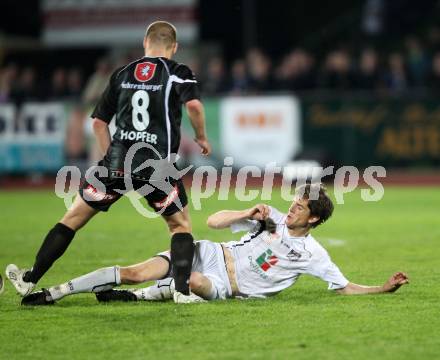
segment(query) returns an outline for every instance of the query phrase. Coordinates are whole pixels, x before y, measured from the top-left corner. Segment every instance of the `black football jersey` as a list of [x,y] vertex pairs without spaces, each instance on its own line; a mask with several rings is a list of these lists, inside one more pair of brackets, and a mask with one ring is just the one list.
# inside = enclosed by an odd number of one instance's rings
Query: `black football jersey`
[[182,113],[182,104],[194,99],[200,98],[197,82],[192,72],[186,65],[161,57],[144,57],[118,69],[113,73],[105,90],[92,114],[92,118],[98,118],[109,123],[115,114],[116,132],[103,162],[113,173],[124,170],[124,161],[128,150],[135,144],[149,144],[134,153],[131,170],[141,176],[147,177],[150,172],[147,168],[139,172],[133,170],[148,159],[165,159],[178,152],[180,141],[180,129]]

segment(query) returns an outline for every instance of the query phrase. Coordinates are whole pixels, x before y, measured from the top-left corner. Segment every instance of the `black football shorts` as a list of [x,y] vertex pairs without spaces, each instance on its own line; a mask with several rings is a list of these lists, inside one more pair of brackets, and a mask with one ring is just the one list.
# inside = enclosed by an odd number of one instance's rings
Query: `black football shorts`
[[[155,212],[165,216],[169,216],[175,214],[188,204],[188,201],[182,179],[169,181],[169,188],[167,192],[159,189],[153,186],[148,187],[143,190],[145,195],[143,196],[146,200],[151,208],[153,208]],[[102,187],[94,185],[85,180],[80,188],[79,193],[82,198],[88,205],[97,210],[104,211],[108,211],[111,205],[121,198],[122,194],[116,190],[126,190],[126,186],[123,178],[107,177],[95,177],[105,186]],[[132,180],[133,190],[139,190],[148,183],[137,180]]]

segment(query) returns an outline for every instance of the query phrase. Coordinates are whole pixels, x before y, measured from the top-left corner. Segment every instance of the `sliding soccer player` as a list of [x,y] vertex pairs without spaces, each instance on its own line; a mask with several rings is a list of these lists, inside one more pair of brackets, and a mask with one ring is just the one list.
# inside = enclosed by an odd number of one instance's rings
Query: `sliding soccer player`
[[[205,240],[196,242],[196,250],[190,282],[191,291],[206,300],[223,299],[234,297],[251,298],[264,298],[278,293],[294,284],[301,275],[306,274],[317,277],[328,283],[328,289],[347,295],[393,292],[409,281],[407,275],[401,272],[397,272],[381,286],[366,286],[353,283],[346,279],[339,269],[332,261],[326,250],[311,236],[311,230],[326,221],[333,213],[333,204],[321,184],[301,186],[287,214],[283,214],[274,208],[261,204],[244,211],[221,211],[208,217],[208,226],[214,229],[221,229],[230,227],[233,232],[244,231],[248,232],[239,240],[220,244]],[[174,269],[170,261],[170,252],[166,251],[142,263],[127,267],[116,266],[100,269],[60,285],[29,295],[22,300],[23,305],[41,305],[50,304],[68,295],[85,292],[95,292],[99,301],[126,300],[165,300],[176,296],[172,276]],[[111,290],[114,286],[125,284],[136,284],[158,279],[155,285],[143,289],[127,290]]]

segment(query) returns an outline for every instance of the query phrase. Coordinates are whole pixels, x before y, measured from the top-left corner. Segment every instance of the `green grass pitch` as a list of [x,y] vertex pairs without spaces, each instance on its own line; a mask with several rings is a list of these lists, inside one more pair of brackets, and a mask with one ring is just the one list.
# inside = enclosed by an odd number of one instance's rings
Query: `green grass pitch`
[[[84,294],[63,299],[54,306],[41,308],[22,308],[19,304],[20,299],[8,282],[0,300],[0,359],[289,359],[437,359],[440,352],[440,211],[440,192],[438,188],[386,188],[384,199],[378,202],[362,202],[359,190],[345,196],[345,204],[336,206],[334,216],[325,224],[314,231],[314,235],[326,248],[349,280],[363,284],[382,284],[395,270],[407,271],[412,282],[395,294],[343,297],[326,290],[326,284],[314,278],[304,276],[291,288],[275,297],[265,300],[212,302],[207,304],[176,305],[172,302],[162,303],[98,304],[92,294]],[[40,288],[56,284],[103,266],[132,264],[141,261],[168,247],[169,240],[164,223],[159,219],[146,219],[137,214],[127,199],[122,199],[106,214],[100,214],[78,233],[70,248],[40,282]],[[32,192],[0,192],[0,266],[2,273],[9,262],[30,266],[43,237],[64,211],[63,202],[50,191]],[[225,208],[243,209],[252,205],[234,200],[222,201],[213,198],[202,201],[203,211],[192,211],[195,238],[222,241],[236,239],[230,232],[208,230],[204,222],[210,213]],[[289,206],[276,192],[269,203],[281,209]]]

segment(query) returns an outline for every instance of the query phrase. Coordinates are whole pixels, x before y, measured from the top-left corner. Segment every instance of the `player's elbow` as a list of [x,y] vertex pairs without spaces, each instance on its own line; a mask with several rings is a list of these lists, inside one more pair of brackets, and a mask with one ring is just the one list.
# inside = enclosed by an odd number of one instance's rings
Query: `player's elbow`
[[218,223],[212,215],[208,217],[207,222],[207,226],[212,229],[217,229],[219,228],[219,224]]
[[93,121],[92,125],[94,132],[98,132],[108,128],[108,124],[104,121],[98,118],[94,118]]
[[197,113],[198,114],[203,112],[203,106],[200,100],[196,99],[194,99],[187,102],[186,102],[185,106],[188,113],[193,114]]

